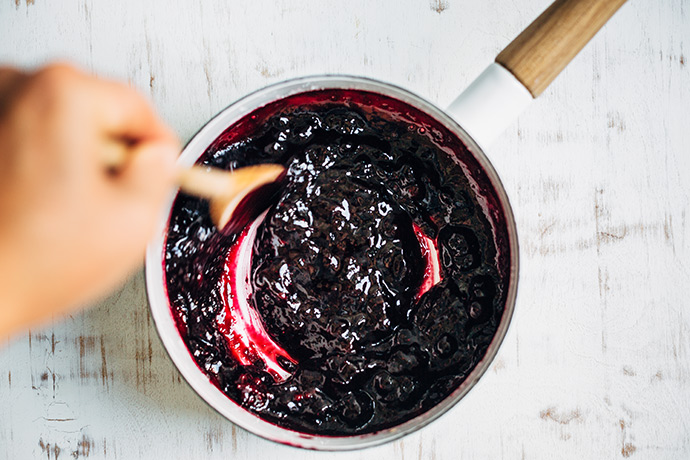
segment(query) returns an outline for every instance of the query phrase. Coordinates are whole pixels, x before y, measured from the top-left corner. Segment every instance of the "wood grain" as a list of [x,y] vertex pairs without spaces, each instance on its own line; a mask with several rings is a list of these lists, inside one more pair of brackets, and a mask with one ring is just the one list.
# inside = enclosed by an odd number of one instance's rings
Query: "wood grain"
[[511,72],[529,91],[535,97],[540,95],[620,7],[624,4],[626,0],[556,0],[496,57],[496,61]]
[[[0,460],[65,459],[153,460],[174,458],[291,460],[364,459],[565,459],[676,460],[690,458],[690,265],[690,7],[687,0],[640,0],[626,3],[549,88],[487,152],[507,189],[517,220],[521,254],[521,277],[514,321],[494,363],[478,386],[450,412],[424,429],[391,444],[359,452],[329,455],[283,447],[248,434],[207,407],[186,385],[163,349],[148,311],[143,276],[139,273],[112,295],[83,313],[55,321],[0,346]],[[327,2],[316,0],[256,0],[249,2],[166,0],[119,0],[115,2],[84,0],[0,0],[0,62],[30,68],[55,59],[67,59],[101,75],[119,78],[144,92],[183,139],[187,139],[215,113],[247,92],[283,79],[318,73],[349,73],[381,79],[407,88],[443,106],[451,102],[519,31],[549,5],[549,0],[419,1],[415,0]]]

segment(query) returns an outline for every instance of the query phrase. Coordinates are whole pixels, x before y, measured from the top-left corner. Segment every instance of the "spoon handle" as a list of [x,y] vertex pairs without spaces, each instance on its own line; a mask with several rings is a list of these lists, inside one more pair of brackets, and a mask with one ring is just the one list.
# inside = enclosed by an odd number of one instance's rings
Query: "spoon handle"
[[286,170],[282,165],[272,164],[262,164],[242,167],[231,171],[223,170],[218,168],[201,166],[193,166],[179,171],[178,180],[181,189],[190,194],[209,199],[229,199],[235,197],[243,197],[251,191],[261,186],[275,181]]
[[624,3],[627,0],[557,0],[552,4],[496,57],[496,62],[511,72],[529,91],[535,98],[542,93],[556,77]]
[[[194,165],[187,168],[182,168],[178,170],[176,181],[182,190],[192,195],[208,199],[221,198],[225,201],[236,196],[243,196],[254,188],[273,181],[285,171],[282,165],[266,164],[244,167],[229,171],[207,166]],[[104,148],[100,151],[101,161],[106,169],[116,171],[124,167],[128,160],[129,154],[127,144],[114,139],[105,143]]]

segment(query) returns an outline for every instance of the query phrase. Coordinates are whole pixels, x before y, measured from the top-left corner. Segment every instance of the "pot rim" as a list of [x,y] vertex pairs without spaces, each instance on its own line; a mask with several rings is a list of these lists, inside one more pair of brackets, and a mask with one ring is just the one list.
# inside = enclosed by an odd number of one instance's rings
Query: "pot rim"
[[317,75],[286,80],[252,92],[233,103],[209,120],[191,139],[184,148],[178,160],[180,166],[191,166],[220,134],[243,117],[260,107],[280,99],[304,92],[329,89],[348,89],[374,92],[400,100],[415,107],[438,121],[459,138],[484,170],[501,204],[509,239],[510,264],[508,290],[501,320],[487,351],[469,375],[451,394],[427,411],[399,425],[372,433],[350,436],[328,436],[303,433],[281,427],[262,419],[238,405],[213,384],[195,362],[177,328],[167,294],[164,266],[164,249],[171,210],[177,191],[170,194],[154,238],[148,246],[146,254],[146,286],[151,312],[158,333],[170,358],[188,383],[203,400],[230,421],[255,434],[271,441],[302,448],[328,451],[361,449],[392,441],[419,429],[435,420],[452,408],[473,388],[492,362],[507,333],[514,311],[517,292],[519,265],[519,252],[516,226],[508,197],[498,175],[481,148],[446,112],[409,91],[391,84],[364,77],[344,75]]

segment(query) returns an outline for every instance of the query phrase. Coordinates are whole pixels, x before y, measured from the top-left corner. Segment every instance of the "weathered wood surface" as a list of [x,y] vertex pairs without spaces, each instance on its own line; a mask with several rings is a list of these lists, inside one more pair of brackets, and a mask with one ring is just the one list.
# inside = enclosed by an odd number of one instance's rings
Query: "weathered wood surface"
[[[514,206],[521,240],[521,281],[515,318],[501,351],[481,384],[441,420],[399,441],[364,451],[333,456],[338,458],[435,459],[600,459],[605,458],[690,459],[690,84],[690,2],[686,0],[631,0],[542,96],[488,152],[503,179]],[[216,112],[245,93],[281,79],[317,73],[350,73],[391,81],[444,106],[524,27],[548,5],[549,0],[480,1],[440,0],[327,1],[311,0],[195,0],[0,0],[0,62],[30,67],[62,57],[104,75],[121,78],[149,94],[165,118],[185,140]],[[162,347],[148,313],[143,278],[138,274],[116,293],[92,309],[23,335],[0,347],[0,459],[161,459],[180,458],[315,459],[327,456],[269,443],[234,426],[201,402],[180,377]]]

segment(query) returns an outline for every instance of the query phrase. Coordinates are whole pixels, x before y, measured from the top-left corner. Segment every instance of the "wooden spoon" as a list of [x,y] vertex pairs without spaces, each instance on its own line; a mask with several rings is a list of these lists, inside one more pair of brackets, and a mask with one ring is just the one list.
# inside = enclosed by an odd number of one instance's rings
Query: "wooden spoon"
[[[228,171],[210,167],[196,166],[181,171],[178,176],[179,183],[182,190],[190,194],[209,199],[209,211],[214,224],[220,230],[233,232],[241,228],[268,207],[269,201],[265,197],[275,191],[281,177],[285,172],[284,166],[276,164],[262,164],[239,168],[233,171]],[[247,203],[250,196],[252,203]]]
[[[189,168],[179,170],[176,180],[182,190],[192,195],[208,199],[210,215],[214,224],[219,230],[234,232],[241,228],[265,209],[266,195],[275,191],[281,177],[286,171],[284,166],[276,164],[262,164],[239,168],[232,171],[211,167],[195,165]],[[106,145],[101,154],[103,163],[108,170],[116,171],[125,166],[129,152],[125,143],[114,140]],[[248,195],[252,195],[252,203],[248,203]]]

